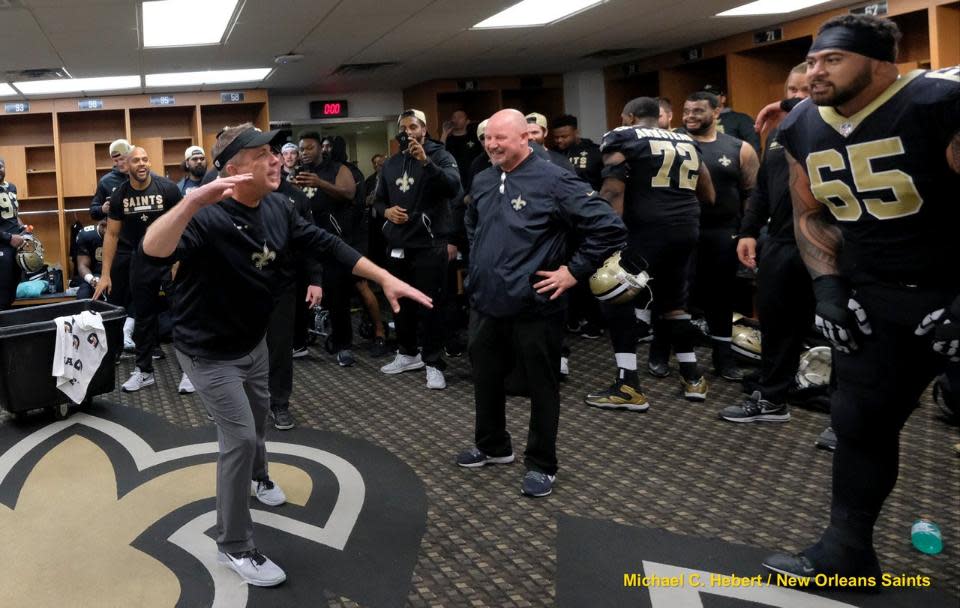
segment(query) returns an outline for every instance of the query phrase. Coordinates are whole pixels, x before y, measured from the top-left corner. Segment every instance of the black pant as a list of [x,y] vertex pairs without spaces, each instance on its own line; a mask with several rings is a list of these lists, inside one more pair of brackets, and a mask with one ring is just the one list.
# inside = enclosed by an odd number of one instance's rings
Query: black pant
[[[165,306],[165,300],[160,296],[161,284],[170,267],[147,262],[140,253],[133,255],[129,266],[130,270],[129,281],[134,312],[135,323],[133,337],[136,347],[136,364],[142,372],[153,373],[152,354],[160,345],[159,326],[159,317]],[[111,279],[115,276],[111,270]]]
[[759,255],[757,282],[757,301],[761,332],[763,340],[761,359],[761,377],[758,389],[764,398],[775,403],[783,403],[789,390],[794,384],[804,340],[812,327],[815,305],[810,276],[801,258],[795,243],[766,241]]
[[[303,298],[295,299],[294,323],[292,349],[298,349],[306,347],[308,343],[309,331],[314,318],[314,313],[305,300],[306,294],[308,287],[308,280],[305,276],[298,274],[296,281],[295,293],[303,293]],[[326,291],[324,288],[324,300],[327,296]]]
[[914,289],[873,284],[857,286],[855,297],[862,306],[872,327],[872,335],[864,338],[860,349],[851,355],[834,351],[837,386],[831,397],[831,420],[838,442],[833,462],[833,493],[830,524],[820,542],[805,552],[818,567],[850,572],[865,564],[854,562],[864,556],[873,556],[872,534],[874,525],[884,502],[896,483],[899,465],[899,433],[930,381],[947,366],[947,359],[936,354],[931,348],[930,339],[914,335],[914,330],[924,316],[933,310],[949,305],[957,293],[948,291]]
[[[686,225],[666,226],[659,230],[630,234],[626,254],[629,260],[641,256],[648,266],[647,270],[651,278],[650,288],[653,293],[652,303],[647,299],[649,294],[643,293],[634,300],[625,304],[603,304],[602,308],[611,329],[610,336],[615,353],[635,353],[639,337],[635,309],[651,305],[652,315],[657,318],[668,312],[686,309],[688,296],[689,270],[698,241],[699,227],[691,223]],[[666,344],[666,337],[661,334],[659,338],[668,357],[671,344]]]
[[697,247],[694,276],[692,280],[693,290],[693,300],[703,311],[713,337],[730,339],[732,332],[733,296],[735,288],[738,262],[734,237],[736,230],[735,226],[701,227],[699,242]]
[[419,341],[422,346],[422,359],[428,365],[442,370],[446,367],[441,357],[444,337],[442,302],[444,292],[443,288],[447,264],[447,249],[445,244],[437,247],[417,249],[405,249],[403,259],[389,257],[388,268],[392,274],[415,287],[433,299],[435,308],[429,309],[408,299],[400,299],[400,311],[394,319],[400,355],[417,355],[418,333],[419,328]]
[[0,310],[4,310],[10,307],[16,297],[16,291],[21,275],[20,267],[16,264],[16,248],[8,245],[0,245]]
[[490,456],[502,456],[512,453],[511,436],[506,429],[504,380],[514,365],[520,365],[526,378],[531,400],[531,413],[524,461],[527,468],[553,475],[557,470],[556,444],[559,419],[559,367],[563,328],[563,314],[502,318],[489,317],[471,310],[468,348],[473,368],[476,415],[475,439],[476,447]]
[[266,336],[269,361],[269,382],[270,408],[289,408],[289,399],[292,391],[293,375],[293,360],[292,356],[295,309],[297,304],[297,295],[296,286],[290,286],[281,293],[278,298],[271,316]]
[[324,305],[329,310],[331,325],[330,342],[334,352],[350,348],[352,344],[352,328],[350,310],[351,297],[354,291],[354,280],[351,270],[340,264],[333,262],[324,266]]

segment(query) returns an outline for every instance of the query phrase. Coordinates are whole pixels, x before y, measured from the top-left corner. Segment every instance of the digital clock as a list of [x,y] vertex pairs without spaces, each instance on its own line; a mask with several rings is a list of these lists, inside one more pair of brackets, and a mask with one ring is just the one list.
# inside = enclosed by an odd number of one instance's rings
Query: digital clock
[[310,102],[310,116],[315,119],[348,117],[348,104],[347,100],[321,100]]

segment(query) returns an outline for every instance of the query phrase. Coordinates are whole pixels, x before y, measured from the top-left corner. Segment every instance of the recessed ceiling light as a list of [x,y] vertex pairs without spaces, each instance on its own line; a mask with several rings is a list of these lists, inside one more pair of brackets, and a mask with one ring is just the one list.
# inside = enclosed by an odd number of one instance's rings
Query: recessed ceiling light
[[8,84],[4,83],[0,83],[0,96],[8,96],[17,95],[17,92]]
[[136,75],[120,76],[85,78],[67,78],[51,80],[25,81],[12,83],[18,90],[27,95],[69,93],[140,88],[141,84],[140,77]]
[[541,26],[556,22],[565,19],[602,3],[607,0],[522,0],[522,1],[474,25],[472,29],[484,29]]
[[146,74],[146,86],[153,87],[162,87],[196,85],[251,82],[263,80],[271,72],[272,68],[254,68],[250,69],[214,70],[193,72]]
[[210,45],[220,43],[239,0],[153,0],[142,2],[144,48]]
[[720,13],[716,15],[720,17],[757,15],[780,14],[791,13],[806,8],[825,3],[830,0],[757,0]]

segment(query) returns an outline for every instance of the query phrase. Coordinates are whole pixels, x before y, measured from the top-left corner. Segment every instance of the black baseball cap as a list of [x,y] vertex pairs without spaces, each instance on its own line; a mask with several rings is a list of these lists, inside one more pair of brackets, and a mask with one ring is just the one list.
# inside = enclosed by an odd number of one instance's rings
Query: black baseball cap
[[724,88],[716,84],[707,84],[702,87],[701,91],[711,93],[718,96],[721,95],[725,95]]
[[287,141],[290,133],[284,130],[261,131],[256,128],[249,128],[235,137],[214,159],[214,167],[218,170],[222,170],[226,163],[241,150],[259,147],[263,145],[269,145],[274,148],[278,148]]

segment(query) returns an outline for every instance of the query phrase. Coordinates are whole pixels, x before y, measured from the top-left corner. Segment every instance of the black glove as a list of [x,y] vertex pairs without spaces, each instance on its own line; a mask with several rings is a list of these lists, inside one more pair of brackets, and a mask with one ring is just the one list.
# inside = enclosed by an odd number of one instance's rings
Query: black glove
[[927,335],[933,329],[932,349],[938,353],[948,357],[952,362],[960,362],[960,296],[953,301],[949,309],[943,308],[934,311],[925,316],[916,329],[915,334],[919,336]]
[[867,319],[865,309],[851,296],[849,287],[844,279],[837,275],[824,275],[814,279],[813,284],[816,300],[816,308],[815,325],[820,332],[839,352],[850,353],[858,350],[864,336],[872,335],[872,329]]

